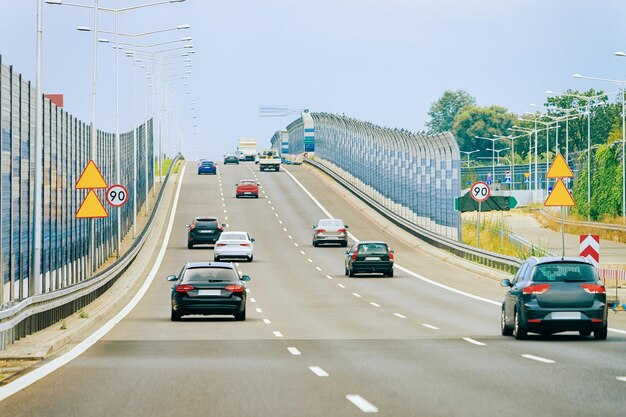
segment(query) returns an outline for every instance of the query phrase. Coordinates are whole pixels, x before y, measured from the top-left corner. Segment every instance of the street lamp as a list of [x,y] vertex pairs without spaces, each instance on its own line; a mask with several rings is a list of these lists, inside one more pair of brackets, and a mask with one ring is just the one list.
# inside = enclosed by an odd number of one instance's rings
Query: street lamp
[[514,136],[510,136],[512,135],[504,136],[494,135],[493,134],[494,138],[503,139],[507,139],[511,141],[512,150],[512,154],[511,158],[513,162],[511,165],[511,189],[515,190],[514,189],[515,171],[514,172],[515,166],[514,162],[515,154],[515,150],[514,146],[515,140],[516,139],[526,136],[526,134],[521,134],[523,135]]
[[[626,80],[619,80],[603,78],[583,76],[579,74],[573,74],[572,77],[582,79],[603,81],[621,85],[622,87],[621,97],[622,107],[622,214],[623,220],[626,220],[626,119],[626,113],[624,96],[626,93]],[[617,56],[626,56],[622,51],[614,53]]]
[[[495,151],[492,149],[485,149],[488,150],[492,150],[492,179],[495,178]],[[479,139],[488,140],[492,142],[492,147],[495,147],[495,142],[501,138],[490,138],[475,136],[476,139]]]
[[467,154],[467,166],[469,169],[470,164],[470,160],[469,158],[472,153],[478,152],[481,150],[477,149],[479,150],[467,151],[459,151],[462,153]]

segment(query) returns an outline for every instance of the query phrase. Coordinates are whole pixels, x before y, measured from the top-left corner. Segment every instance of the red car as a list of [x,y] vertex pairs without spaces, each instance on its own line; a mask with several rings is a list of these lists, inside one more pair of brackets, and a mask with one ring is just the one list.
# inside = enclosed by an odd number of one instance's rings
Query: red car
[[258,184],[255,180],[251,180],[247,179],[248,180],[240,180],[238,184],[236,184],[236,198],[243,197],[251,197],[258,198],[258,194],[259,192],[258,188]]

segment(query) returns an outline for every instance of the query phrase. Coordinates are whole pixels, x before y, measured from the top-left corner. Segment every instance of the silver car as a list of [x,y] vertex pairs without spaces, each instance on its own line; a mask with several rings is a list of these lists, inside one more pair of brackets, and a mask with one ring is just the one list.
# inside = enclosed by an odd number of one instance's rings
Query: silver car
[[314,229],[312,243],[316,248],[321,243],[338,243],[345,248],[348,244],[347,227],[341,219],[320,219],[317,224],[311,227]]
[[253,259],[253,253],[254,247],[253,243],[255,239],[250,237],[247,232],[239,231],[230,231],[226,232],[222,232],[214,247],[214,261],[219,261],[226,258],[240,259],[241,258],[245,259],[250,263]]

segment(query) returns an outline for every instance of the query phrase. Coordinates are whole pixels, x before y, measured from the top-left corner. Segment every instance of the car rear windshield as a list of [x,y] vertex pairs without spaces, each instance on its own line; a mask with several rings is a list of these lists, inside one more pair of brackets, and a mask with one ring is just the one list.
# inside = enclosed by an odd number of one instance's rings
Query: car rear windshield
[[552,264],[540,264],[536,266],[533,272],[532,281],[535,282],[595,282],[598,278],[596,269],[591,265],[580,263],[554,263]]
[[185,284],[219,282],[237,282],[237,274],[234,269],[228,268],[220,268],[214,267],[212,268],[193,268],[187,269],[184,273],[182,283]]
[[320,220],[319,222],[319,226],[322,227],[341,227],[343,226],[343,222],[341,220],[333,219],[331,220]]
[[217,228],[218,224],[216,219],[197,219],[196,221],[196,225],[197,227],[206,228]]
[[204,167],[208,167],[213,166],[213,162],[202,162],[202,166]]
[[364,244],[359,244],[358,249],[358,253],[361,254],[384,255],[388,254],[388,249],[386,244],[382,243],[368,243]]
[[247,237],[245,233],[222,233],[220,240],[247,240]]
[[240,185],[256,185],[256,182],[251,180],[242,180],[240,183]]

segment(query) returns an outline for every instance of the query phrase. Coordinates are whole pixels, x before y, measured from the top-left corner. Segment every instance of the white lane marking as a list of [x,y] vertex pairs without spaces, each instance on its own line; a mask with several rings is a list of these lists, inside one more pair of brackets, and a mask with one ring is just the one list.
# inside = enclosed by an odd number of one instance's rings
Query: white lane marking
[[394,316],[404,319],[408,318],[407,317],[399,313],[394,313],[393,312]]
[[326,275],[326,278],[330,280],[332,280],[332,277],[330,275]]
[[279,217],[278,213],[274,213],[275,217]]
[[626,382],[626,376],[619,376],[621,377],[616,377],[617,380],[624,382]]
[[303,255],[307,254],[305,252],[301,250],[300,253]]
[[309,369],[315,374],[320,377],[327,377],[330,375],[325,370],[317,366],[309,366]]
[[295,242],[294,241],[294,246],[297,247],[299,246],[299,244]]
[[283,227],[283,231],[286,232],[287,232],[287,229]]
[[228,224],[226,224],[226,227],[230,227],[230,225]]
[[301,352],[295,347],[289,347],[287,348],[290,353],[295,356],[301,355]]
[[336,284],[341,288],[345,288],[343,289],[347,288],[345,286],[341,284]]
[[293,240],[293,237],[290,235],[288,235],[288,238],[291,240]]
[[306,260],[311,263],[313,263],[313,260],[309,258]]
[[270,204],[272,204],[271,200],[268,200],[268,204],[272,205]]
[[165,235],[159,252],[152,268],[146,279],[137,293],[127,305],[117,314],[92,334],[65,354],[29,372],[23,376],[5,385],[0,387],[0,401],[1,401],[22,390],[55,371],[79,356],[92,346],[102,338],[132,311],[145,295],[157,274],[166,252],[174,221],[186,167],[183,166],[176,191]]
[[262,313],[264,311],[260,308],[256,308],[256,312],[258,313]]
[[322,268],[318,267],[316,267],[316,271],[317,270],[321,272],[322,270]]
[[352,292],[354,293],[351,294],[357,298],[361,298],[361,295],[357,293]]
[[609,331],[621,334],[626,334],[626,330],[619,329],[613,328],[608,328]]
[[254,298],[250,298],[250,299],[252,303],[256,303],[256,299]]
[[221,198],[221,201],[225,201],[225,199],[223,198]]
[[274,336],[277,337],[283,337],[283,334],[279,331],[273,331]]
[[225,220],[228,220],[228,218],[229,217],[225,216]]
[[480,342],[476,340],[469,337],[463,337],[463,341],[464,340],[475,345],[480,346],[485,346],[486,344],[482,342]]
[[278,220],[279,224],[283,225],[282,224],[284,223],[280,220]]
[[263,319],[263,322],[266,324],[271,324],[271,321],[268,319]]
[[250,293],[250,289],[248,288],[245,289],[246,293]]
[[529,354],[522,354],[521,356],[525,358],[548,364],[556,363],[554,362],[556,361],[549,359]]
[[378,413],[379,409],[359,395],[353,394],[349,394],[345,397],[362,411],[365,413]]
[[225,203],[222,204],[224,208],[226,205]]
[[224,213],[227,213],[227,210],[224,210]]
[[271,209],[274,210],[276,209],[272,206]]
[[380,305],[374,302],[370,302],[371,305],[378,308],[381,307]]
[[422,324],[422,326],[426,327],[433,330],[439,330],[439,327],[433,326],[435,325],[426,324]]

